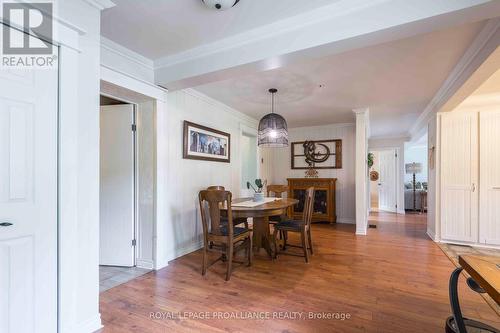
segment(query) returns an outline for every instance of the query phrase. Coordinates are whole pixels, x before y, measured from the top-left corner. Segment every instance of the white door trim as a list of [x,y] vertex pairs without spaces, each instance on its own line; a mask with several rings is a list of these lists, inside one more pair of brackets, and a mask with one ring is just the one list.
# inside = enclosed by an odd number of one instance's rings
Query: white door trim
[[[401,178],[403,175],[403,171],[401,167],[401,148],[397,146],[387,146],[389,147],[373,148],[369,148],[369,152],[386,151],[391,150],[395,151],[397,155],[396,158],[396,202],[397,204],[396,213],[401,214],[405,214],[404,199],[404,189],[402,193],[401,188],[404,185],[401,182]],[[371,186],[371,182],[370,183]]]

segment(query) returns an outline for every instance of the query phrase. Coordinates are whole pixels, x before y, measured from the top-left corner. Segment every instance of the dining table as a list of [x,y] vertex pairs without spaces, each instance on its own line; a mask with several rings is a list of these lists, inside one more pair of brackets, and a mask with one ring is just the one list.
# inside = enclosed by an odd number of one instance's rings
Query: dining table
[[[259,252],[263,247],[269,256],[273,259],[273,253],[272,244],[274,244],[271,236],[269,222],[269,217],[286,215],[290,207],[298,203],[298,200],[289,198],[263,198],[266,200],[263,203],[257,202],[252,203],[252,198],[237,198],[232,200],[231,208],[233,219],[240,218],[253,218],[253,248],[254,252]],[[223,207],[222,210],[223,214],[227,214],[227,207]]]

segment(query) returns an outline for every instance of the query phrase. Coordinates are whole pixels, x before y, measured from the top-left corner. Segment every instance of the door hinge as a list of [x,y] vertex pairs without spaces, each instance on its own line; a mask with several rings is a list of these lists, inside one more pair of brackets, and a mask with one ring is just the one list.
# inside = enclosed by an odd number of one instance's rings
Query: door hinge
[[136,239],[135,239],[133,240],[132,241],[132,246],[136,246],[136,242],[137,244]]
[[132,124],[131,127],[132,131],[136,131],[136,127],[137,129],[136,124]]
[[396,159],[398,156],[398,154],[396,152],[395,155]]
[[395,208],[397,208],[398,207],[396,203]]

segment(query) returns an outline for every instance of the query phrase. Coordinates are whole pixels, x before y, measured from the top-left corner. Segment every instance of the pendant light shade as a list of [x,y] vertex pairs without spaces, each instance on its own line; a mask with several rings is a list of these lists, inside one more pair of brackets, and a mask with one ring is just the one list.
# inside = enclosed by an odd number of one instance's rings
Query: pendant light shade
[[258,136],[258,146],[265,147],[274,147],[272,148],[288,147],[288,132],[286,120],[281,116],[275,113],[274,112],[274,97],[278,90],[273,88],[268,91],[272,94],[272,112],[266,115],[261,119],[259,123]]

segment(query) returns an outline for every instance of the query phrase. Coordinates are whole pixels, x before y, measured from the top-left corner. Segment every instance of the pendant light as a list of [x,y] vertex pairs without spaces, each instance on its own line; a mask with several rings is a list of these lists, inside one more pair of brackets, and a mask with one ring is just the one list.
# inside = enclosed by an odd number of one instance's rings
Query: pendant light
[[275,113],[274,114],[275,95],[278,91],[277,89],[273,88],[268,90],[272,97],[272,111],[261,119],[259,123],[258,136],[258,146],[265,147],[279,148],[284,147],[288,147],[288,132],[286,120],[281,116]]

